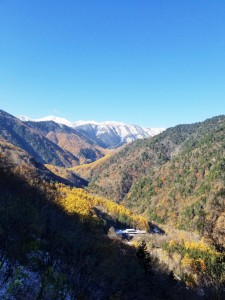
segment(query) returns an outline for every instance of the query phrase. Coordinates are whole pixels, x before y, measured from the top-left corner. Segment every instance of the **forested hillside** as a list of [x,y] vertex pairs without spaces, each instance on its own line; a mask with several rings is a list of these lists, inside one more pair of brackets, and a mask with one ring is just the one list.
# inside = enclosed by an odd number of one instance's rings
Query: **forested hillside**
[[27,125],[33,128],[39,132],[51,141],[56,144],[65,151],[67,151],[71,153],[79,159],[79,163],[81,164],[85,163],[89,163],[97,160],[104,156],[107,151],[89,140],[85,138],[76,130],[65,125],[55,123],[51,121],[33,122],[30,121],[25,123]]
[[137,181],[132,187],[126,197],[125,203],[130,207],[139,212],[146,212],[150,219],[165,223],[170,223],[179,227],[190,231],[196,230],[203,235],[209,235],[217,243],[225,246],[225,172],[225,123],[223,122],[218,127],[213,130],[205,132],[201,137],[197,135],[186,142],[175,157],[160,167],[149,171],[148,175]]
[[184,298],[192,296],[195,300],[195,294],[185,289],[170,276],[165,269],[147,255],[144,245],[140,245],[137,249],[124,244],[120,240],[107,237],[107,228],[101,215],[94,211],[94,207],[100,208],[105,206],[105,215],[111,215],[115,219],[122,214],[124,222],[135,220],[136,216],[125,209],[115,204],[99,198],[94,198],[81,190],[72,190],[68,188],[47,183],[39,178],[35,171],[29,168],[22,175],[4,155],[0,155],[0,201],[1,205],[0,216],[0,256],[1,260],[0,289],[0,295],[2,299],[121,299],[162,299],[166,295],[171,299],[176,299],[177,295]]
[[67,170],[72,172],[76,172],[80,176],[83,178],[84,178],[89,181],[93,178],[94,174],[98,174],[102,169],[102,164],[106,162],[112,155],[114,153],[109,153],[100,159],[94,162],[87,164],[83,164],[72,168],[68,168]]
[[24,150],[34,157],[38,162],[42,163],[47,163],[55,165],[67,167],[74,166],[79,164],[79,159],[71,153],[67,151],[65,151],[56,144],[51,141],[34,129],[28,126],[21,121],[15,117],[1,110],[0,111],[0,136],[10,143]]
[[72,213],[79,213],[82,220],[91,220],[95,222],[103,222],[108,229],[110,224],[120,227],[129,227],[141,229],[149,232],[150,228],[147,218],[144,217],[131,212],[131,211],[123,206],[102,197],[95,196],[88,193],[82,189],[76,189],[60,185],[59,184],[58,190],[61,195],[61,205],[67,212]]
[[137,141],[127,146],[121,151],[104,162],[98,169],[98,175],[93,170],[93,177],[90,187],[93,191],[112,198],[116,201],[122,201],[127,206],[139,213],[144,213],[151,220],[164,223],[168,222],[180,228],[185,228],[189,230],[196,230],[201,233],[211,232],[211,238],[217,239],[220,244],[224,245],[224,221],[225,205],[224,200],[225,180],[224,176],[225,136],[225,116],[219,116],[200,123],[189,125],[180,125],[169,129],[150,140]]
[[74,173],[72,174],[72,178],[66,178],[55,172],[52,172],[50,168],[47,168],[39,162],[35,160],[36,159],[22,149],[11,144],[1,137],[0,138],[0,152],[2,156],[7,157],[10,162],[11,166],[19,172],[17,173],[21,173],[25,174],[27,170],[31,170],[40,176],[44,180],[48,182],[55,182],[67,184],[67,185],[77,187],[83,187],[87,186],[88,182]]
[[[28,126],[6,113],[2,112],[0,146],[0,184],[1,194],[0,227],[1,257],[0,296],[6,299],[139,299],[164,299],[165,294],[168,299],[201,298],[200,288],[206,300],[212,297],[222,298],[223,293],[224,277],[225,179],[224,174],[225,166],[225,116],[220,116],[198,124],[180,125],[169,129],[154,138],[136,141],[92,163],[69,168],[47,164],[43,165],[40,156],[52,149],[47,147],[36,154],[39,148],[46,144],[48,133],[57,132],[56,139],[62,134],[61,127],[54,123],[43,124],[42,131]],[[126,228],[145,229],[149,234],[133,240],[130,245],[117,236],[113,228]],[[166,234],[160,237],[154,237],[154,222],[165,227]],[[73,187],[85,187],[88,182],[77,175],[76,172],[91,181],[87,191]],[[173,278],[175,273],[180,275],[180,284]],[[198,233],[197,237],[192,236],[187,238],[187,232]],[[65,156],[57,156],[61,159],[57,164],[64,164]],[[181,230],[178,236],[172,230]],[[185,284],[190,287],[187,291]]]
[[178,152],[181,146],[191,135],[196,134],[201,123],[196,124],[186,125],[179,125],[175,127],[167,129],[167,130],[151,139],[138,140],[126,146],[115,155],[112,156],[106,161],[99,166],[95,173],[95,168],[92,172],[91,185],[92,189],[93,189],[104,195],[109,195],[117,201],[123,200],[134,182],[147,174],[150,170],[167,162],[174,155]]

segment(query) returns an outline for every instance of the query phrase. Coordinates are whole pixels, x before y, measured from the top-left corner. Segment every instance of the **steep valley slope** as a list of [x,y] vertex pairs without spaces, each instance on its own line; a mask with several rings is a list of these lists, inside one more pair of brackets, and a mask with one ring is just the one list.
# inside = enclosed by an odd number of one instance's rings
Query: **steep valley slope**
[[39,162],[43,164],[46,163],[66,167],[70,167],[79,164],[79,159],[74,155],[68,151],[65,151],[36,130],[27,125],[15,117],[0,109],[0,136],[10,143],[26,151],[32,156]]
[[137,141],[127,146],[122,150],[105,161],[99,166],[97,174],[93,169],[91,183],[89,187],[92,192],[112,198],[117,202],[121,202],[135,211],[146,215],[151,220],[163,223],[170,223],[180,228],[185,228],[189,230],[196,230],[204,235],[209,235],[216,242],[224,247],[225,209],[225,179],[224,175],[225,139],[225,116],[219,116],[200,123],[188,125],[180,125],[169,129],[150,140]]
[[[0,290],[0,296],[12,299],[58,299],[166,299],[222,299],[224,294],[225,247],[224,242],[225,217],[225,116],[216,117],[200,123],[176,126],[151,139],[138,140],[89,164],[77,166],[81,157],[76,153],[69,152],[68,143],[71,138],[73,144],[86,142],[81,136],[75,137],[75,132],[65,127],[52,122],[33,124],[24,123],[4,112],[0,111],[0,185],[1,189],[0,198],[0,253],[3,263],[0,267],[0,284],[5,288]],[[115,231],[111,226],[118,228],[136,228],[145,229],[148,233],[139,239],[123,240],[116,235]],[[84,187],[88,182],[79,177],[76,173],[91,181],[87,190],[72,187]],[[180,277],[178,281],[173,278],[177,273]],[[156,231],[160,227],[166,231]],[[67,145],[63,146],[64,137]],[[69,134],[68,140],[64,135]]]
[[[120,205],[89,194],[83,190],[46,182],[33,170],[33,166],[29,166],[29,159],[24,152],[14,149],[17,153],[9,158],[7,154],[11,146],[7,144],[3,146],[4,152],[0,154],[0,201],[1,205],[0,214],[0,252],[1,262],[0,283],[1,287],[0,294],[1,299],[41,299],[45,300],[54,299],[97,299],[101,300],[110,299],[139,300],[152,299],[164,299],[165,294],[171,300],[184,297],[198,299],[196,292],[186,289],[184,283],[179,283],[171,277],[167,269],[151,258],[145,249],[144,244],[137,248],[127,245],[117,238],[111,238],[106,234],[108,229],[105,216],[110,217],[114,222],[123,221],[124,225],[135,222],[137,226],[148,225],[144,218],[134,214]],[[26,172],[21,168],[17,168],[16,163],[18,159],[22,163],[28,162]],[[100,205],[106,210],[104,214],[98,214]]]
[[51,141],[58,145],[62,149],[71,153],[79,159],[80,164],[89,163],[97,160],[104,156],[107,150],[95,144],[89,140],[83,137],[79,132],[74,129],[62,124],[58,124],[52,121],[33,122],[29,121],[25,123],[25,124],[33,128],[39,132]]
[[72,186],[81,188],[87,186],[88,182],[74,173],[69,177],[67,178],[56,172],[52,172],[50,168],[48,168],[39,162],[27,152],[20,148],[15,146],[4,139],[4,138],[0,137],[0,153],[1,159],[11,165],[9,166],[18,172],[18,173],[23,174],[29,173],[34,174],[31,176],[35,176],[35,174],[45,181],[50,182],[56,182]]

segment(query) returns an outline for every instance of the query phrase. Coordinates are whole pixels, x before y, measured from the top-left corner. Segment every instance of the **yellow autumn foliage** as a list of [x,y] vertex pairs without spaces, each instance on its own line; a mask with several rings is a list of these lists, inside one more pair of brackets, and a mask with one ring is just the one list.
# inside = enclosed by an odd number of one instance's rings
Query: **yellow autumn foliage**
[[139,242],[135,240],[130,243],[133,247],[138,248],[139,244]]
[[139,215],[133,213],[128,209],[121,205],[107,199],[93,195],[80,188],[72,188],[60,184],[56,186],[61,195],[60,200],[60,204],[69,214],[78,213],[82,220],[93,220],[98,222],[99,218],[96,213],[96,209],[98,209],[123,223],[128,224],[133,227],[140,229],[150,230],[147,219]]
[[170,240],[169,243],[169,248],[176,246],[176,242],[174,240]]
[[192,273],[198,273],[196,274],[203,273],[207,270],[206,264],[204,260],[205,259],[200,258],[196,259],[192,258],[191,259],[187,253],[186,253],[183,258],[182,261],[182,265],[183,267],[187,267]]
[[113,152],[107,154],[103,157],[91,163],[87,164],[78,165],[78,166],[72,168],[68,168],[68,170],[74,172],[83,178],[87,179],[91,177],[91,174],[95,169],[96,168],[106,161],[111,157]]
[[193,242],[185,241],[184,245],[186,249],[191,250],[198,250],[202,252],[206,252],[212,255],[216,256],[220,256],[222,254],[218,252],[207,245],[202,241],[198,242],[192,241]]

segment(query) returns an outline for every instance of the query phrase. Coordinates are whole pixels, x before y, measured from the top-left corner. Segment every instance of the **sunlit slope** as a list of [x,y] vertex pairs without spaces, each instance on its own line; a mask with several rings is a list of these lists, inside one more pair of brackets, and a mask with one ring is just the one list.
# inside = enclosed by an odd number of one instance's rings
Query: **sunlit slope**
[[[82,187],[87,185],[87,182],[78,176],[74,175],[72,182],[65,177],[61,176],[62,175],[52,170],[56,167],[49,168],[44,165],[40,163],[26,151],[10,143],[0,136],[0,155],[3,157],[8,159],[11,167],[17,170],[17,172],[25,174],[28,172],[32,172],[37,175],[44,180],[48,182],[55,182],[62,183],[75,186],[76,187]],[[58,167],[61,169],[65,169]]]
[[36,159],[39,163],[45,164],[51,164],[66,167],[76,166],[79,162],[77,157],[67,151],[65,151],[36,130],[27,125],[15,117],[0,109],[0,136],[13,145],[19,147],[27,152]]
[[108,153],[110,154],[106,154],[105,156],[94,162],[93,163],[80,165],[72,168],[70,168],[67,170],[74,172],[83,178],[84,178],[87,180],[91,180],[91,178],[95,175],[93,174],[98,174],[98,171],[102,164],[108,160],[112,155],[112,153]]
[[72,184],[76,186],[77,178],[83,178],[82,182],[81,182],[83,186],[87,186],[88,182],[94,175],[94,174],[98,174],[98,170],[101,165],[112,155],[111,152],[115,151],[107,150],[107,149],[105,150],[110,152],[110,153],[111,154],[107,154],[103,157],[96,161],[92,163],[79,165],[79,166],[71,168],[66,168],[55,166],[48,164],[45,165],[45,167],[58,176],[59,176],[67,180]]
[[78,132],[73,128],[66,126],[67,125],[58,124],[52,121],[32,122],[30,121],[25,123],[36,130],[41,134],[57,145],[66,152],[68,152],[75,156],[79,159],[79,164],[92,162],[104,156],[107,151],[84,137]]
[[144,176],[146,176],[151,169],[161,165],[170,160],[172,156],[176,154],[179,150],[181,146],[191,135],[197,131],[199,124],[194,124],[192,125],[181,125],[168,129],[162,133],[150,139],[139,140],[127,145],[120,151],[101,164],[98,169],[98,173],[94,173],[91,179],[91,188],[98,193],[107,197],[112,198],[117,201],[122,201],[131,188],[134,182]]
[[224,233],[225,223],[225,158],[225,124],[221,124],[221,126],[213,132],[204,134],[201,138],[193,138],[187,142],[178,155],[166,163],[162,166],[150,171],[148,175],[137,181],[132,187],[126,197],[125,204],[129,207],[140,213],[145,211],[151,219],[165,223],[170,223],[186,230],[196,230],[202,234],[211,232],[216,240],[225,246],[225,237]]
[[123,206],[102,197],[95,196],[90,194],[82,189],[74,188],[67,187],[62,185],[58,185],[58,191],[60,192],[61,198],[60,203],[65,210],[69,213],[76,213],[82,216],[82,220],[90,220],[100,222],[104,220],[100,217],[103,213],[109,215],[112,219],[117,220],[122,224],[136,228],[142,229],[149,230],[148,222],[146,218],[136,214],[132,212],[128,209]]
[[123,203],[137,213],[143,213],[151,220],[163,223],[168,223],[187,230],[195,230],[204,235],[208,234],[220,244],[224,245],[225,203],[224,204],[225,186],[224,168],[225,146],[225,116],[219,116],[200,123],[188,125],[180,125],[169,129],[150,140],[137,141],[125,147],[122,151],[111,157],[103,164],[97,177],[93,178],[89,188],[96,193]]
[[55,166],[48,164],[46,164],[45,167],[53,173],[58,176],[59,176],[64,179],[68,181],[69,185],[72,185],[76,187],[84,187],[88,185],[88,181],[82,178],[73,171],[66,168]]

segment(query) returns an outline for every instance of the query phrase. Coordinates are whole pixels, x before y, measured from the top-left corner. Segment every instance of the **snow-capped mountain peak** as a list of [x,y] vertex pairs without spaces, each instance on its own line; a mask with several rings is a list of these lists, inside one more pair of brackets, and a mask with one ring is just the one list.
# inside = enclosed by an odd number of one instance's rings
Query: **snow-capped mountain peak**
[[72,123],[66,119],[64,118],[54,116],[50,115],[45,117],[37,119],[32,119],[28,117],[24,116],[17,117],[22,121],[26,121],[24,122],[29,121],[37,122],[50,121],[54,121],[56,123],[65,125],[69,127],[72,127]]
[[24,122],[31,121],[32,121],[32,119],[28,117],[23,115],[24,116],[18,116],[18,120],[19,119]]
[[158,134],[165,130],[165,128],[145,128],[145,131],[150,135],[148,136],[153,136]]
[[75,127],[73,128],[80,126],[87,125],[91,124],[89,125],[95,125],[97,126],[101,124],[101,123],[94,121],[86,121],[80,120],[78,121],[77,121],[73,123],[72,122],[72,127]]
[[149,138],[163,131],[165,128],[144,128],[140,126],[136,125],[130,125],[122,122],[108,121],[103,122],[87,121],[79,121],[74,123],[73,122],[73,127],[79,132],[87,138],[98,144],[103,147],[108,148],[115,148],[126,143],[132,142],[137,139]]
[[129,124],[127,124],[122,122],[112,121],[106,121],[99,123],[103,125],[116,126],[125,126]]
[[81,120],[77,121],[73,123],[73,127],[76,127],[84,125],[90,125],[103,126],[107,125],[112,126],[122,126],[127,125],[126,123],[114,121],[106,121],[102,122],[90,121],[86,121]]
[[67,125],[69,127],[75,129],[82,135],[93,142],[105,148],[115,148],[126,143],[128,143],[138,139],[148,138],[160,133],[165,129],[163,128],[144,128],[140,126],[136,125],[130,125],[122,122],[110,121],[99,122],[93,121],[84,121],[82,120],[74,122],[71,122],[64,118],[57,117],[53,116],[49,116],[42,118],[33,120],[25,116],[19,117],[23,122],[30,121],[40,122],[45,121],[53,121],[59,124]]
[[55,123],[62,124],[67,126],[72,127],[72,123],[66,119],[64,118],[52,116],[51,115],[46,117],[45,117],[41,119],[37,119],[36,121],[54,121]]

